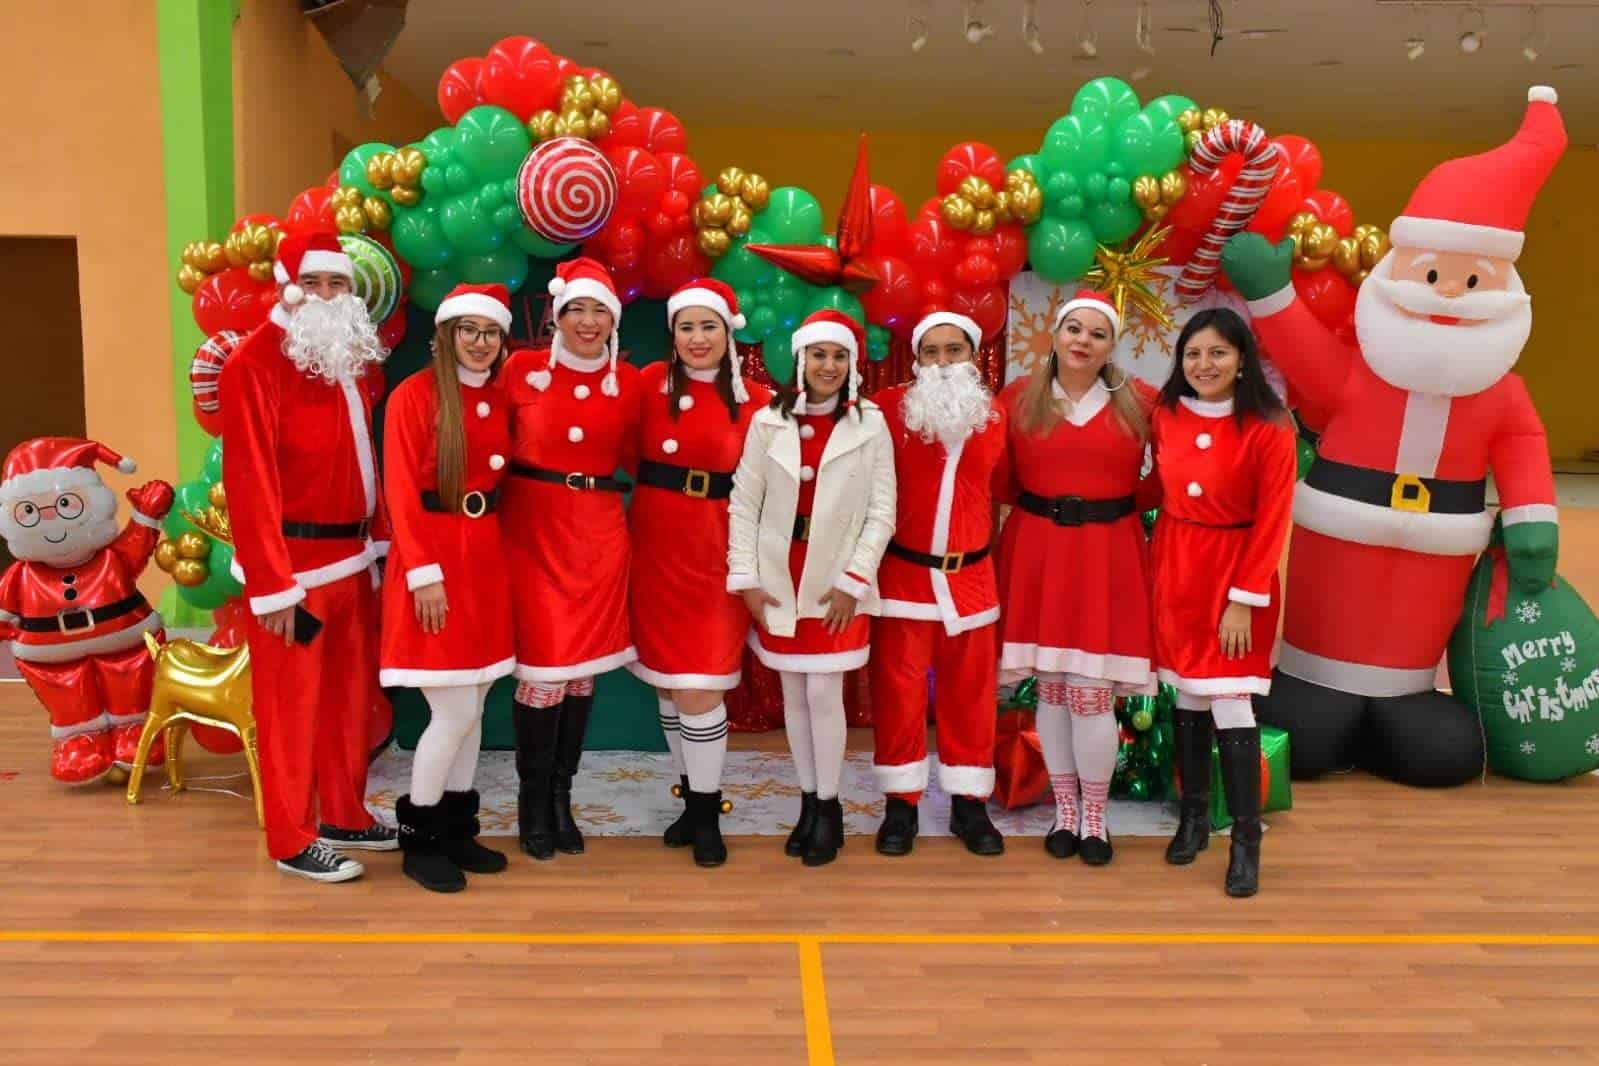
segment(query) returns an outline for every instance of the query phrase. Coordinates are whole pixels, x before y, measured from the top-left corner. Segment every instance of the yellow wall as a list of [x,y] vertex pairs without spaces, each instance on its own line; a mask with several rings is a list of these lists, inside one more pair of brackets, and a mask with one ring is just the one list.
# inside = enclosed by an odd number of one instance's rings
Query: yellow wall
[[[1573,145],[1546,186],[1529,221],[1526,249],[1518,265],[1536,307],[1534,332],[1518,366],[1548,427],[1552,455],[1569,460],[1599,446],[1599,420],[1594,419],[1592,398],[1599,394],[1599,363],[1587,347],[1599,333],[1599,300],[1590,279],[1599,277],[1599,177],[1599,151]],[[835,219],[854,160],[856,133],[848,130],[792,131],[698,127],[686,117],[692,154],[709,177],[724,166],[735,165],[764,174],[772,185],[801,184],[818,196],[829,220]],[[1436,143],[1331,142],[1317,139],[1324,158],[1323,185],[1344,194],[1361,220],[1387,226],[1403,207],[1415,183],[1438,161],[1482,150],[1484,145]],[[936,163],[944,151],[964,138],[989,142],[1005,159],[1036,149],[1042,131],[957,130],[872,135],[870,148],[872,178],[897,190],[912,216],[932,193]]]

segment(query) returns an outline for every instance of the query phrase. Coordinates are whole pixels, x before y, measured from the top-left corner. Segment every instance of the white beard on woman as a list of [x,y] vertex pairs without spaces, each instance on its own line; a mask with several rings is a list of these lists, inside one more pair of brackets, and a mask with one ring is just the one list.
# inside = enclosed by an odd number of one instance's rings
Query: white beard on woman
[[992,416],[992,395],[983,383],[976,366],[970,362],[941,366],[914,366],[916,381],[906,393],[902,402],[902,412],[907,427],[927,441],[938,439],[948,448],[953,447],[984,426]]
[[330,383],[357,380],[369,365],[380,364],[387,354],[368,315],[364,302],[352,294],[344,293],[327,300],[310,295],[293,311],[285,331],[284,351],[301,371],[320,377]]

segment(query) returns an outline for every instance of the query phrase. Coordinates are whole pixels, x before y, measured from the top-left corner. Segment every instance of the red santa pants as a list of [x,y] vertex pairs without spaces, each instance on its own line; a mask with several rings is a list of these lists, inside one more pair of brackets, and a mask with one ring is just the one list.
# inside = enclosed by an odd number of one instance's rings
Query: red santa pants
[[363,572],[308,591],[302,606],[323,622],[323,629],[309,645],[287,644],[252,620],[248,636],[251,658],[253,708],[257,724],[268,851],[274,859],[289,858],[304,850],[318,837],[318,822],[346,829],[364,829],[373,824],[364,804],[373,713],[378,704],[377,598],[369,573]]
[[[18,670],[49,713],[52,735],[57,739],[140,721],[148,710],[153,678],[153,661],[142,641],[126,650],[110,654],[91,656],[63,663],[17,662]],[[154,635],[164,642],[164,633],[158,629]]]
[[993,755],[996,731],[997,627],[991,624],[950,637],[939,621],[882,617],[874,621],[870,670],[875,748],[874,773],[879,786],[886,794],[917,803],[928,781],[926,713],[929,669],[933,674],[934,708],[941,787],[952,795],[987,798],[994,785]]

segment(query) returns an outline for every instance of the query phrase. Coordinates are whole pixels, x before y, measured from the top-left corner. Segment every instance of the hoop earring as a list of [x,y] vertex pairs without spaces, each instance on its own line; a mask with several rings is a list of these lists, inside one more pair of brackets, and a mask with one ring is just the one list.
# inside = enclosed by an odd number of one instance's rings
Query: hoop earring
[[1129,380],[1130,376],[1126,370],[1118,367],[1118,369],[1122,369],[1121,378],[1120,382],[1114,386],[1106,385],[1107,391],[1113,393],[1119,391],[1126,386]]

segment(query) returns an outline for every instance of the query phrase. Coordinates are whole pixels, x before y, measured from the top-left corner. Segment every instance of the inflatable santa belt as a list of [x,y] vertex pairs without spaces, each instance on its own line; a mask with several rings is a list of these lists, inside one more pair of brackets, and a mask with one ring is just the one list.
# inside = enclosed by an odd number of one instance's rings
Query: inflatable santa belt
[[1307,486],[1350,500],[1407,512],[1446,514],[1479,514],[1486,508],[1486,485],[1484,480],[1462,481],[1423,477],[1365,468],[1317,457],[1305,479]]
[[25,616],[18,619],[15,625],[24,632],[39,633],[60,633],[64,635],[72,635],[88,633],[101,623],[122,617],[139,609],[150,610],[149,606],[143,595],[135,594],[120,601],[97,607],[81,607],[64,609],[51,616]]

